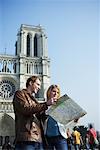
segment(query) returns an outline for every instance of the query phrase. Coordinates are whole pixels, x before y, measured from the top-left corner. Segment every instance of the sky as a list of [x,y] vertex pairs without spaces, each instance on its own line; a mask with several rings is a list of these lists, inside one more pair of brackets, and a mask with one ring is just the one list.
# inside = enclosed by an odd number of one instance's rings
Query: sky
[[15,42],[17,38],[17,34],[18,30],[22,24],[35,25],[40,25],[45,28],[48,39],[48,50],[49,56],[51,60],[50,66],[51,80],[51,84],[58,84],[60,87],[62,95],[66,94],[79,104],[85,111],[86,109],[87,114],[79,120],[79,124],[87,126],[89,123],[93,123],[96,130],[100,130],[100,86],[100,26],[100,1],[98,0],[39,0],[0,0],[0,54],[4,54],[15,55]]

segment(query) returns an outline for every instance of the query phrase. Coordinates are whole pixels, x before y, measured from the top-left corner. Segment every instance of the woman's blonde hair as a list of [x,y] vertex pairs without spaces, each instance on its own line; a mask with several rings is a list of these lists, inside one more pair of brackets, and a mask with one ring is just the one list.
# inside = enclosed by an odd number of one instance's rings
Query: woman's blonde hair
[[50,98],[50,94],[53,89],[56,88],[57,88],[59,93],[58,94],[58,98],[56,99],[59,99],[60,95],[60,89],[58,85],[51,85],[48,89],[46,95],[48,100]]

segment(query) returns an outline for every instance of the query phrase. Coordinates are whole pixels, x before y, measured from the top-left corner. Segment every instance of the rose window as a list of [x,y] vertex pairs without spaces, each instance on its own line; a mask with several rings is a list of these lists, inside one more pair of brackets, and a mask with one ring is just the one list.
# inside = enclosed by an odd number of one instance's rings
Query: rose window
[[15,91],[15,86],[11,81],[7,80],[4,80],[0,82],[0,98],[9,99],[12,95],[13,97],[13,95]]

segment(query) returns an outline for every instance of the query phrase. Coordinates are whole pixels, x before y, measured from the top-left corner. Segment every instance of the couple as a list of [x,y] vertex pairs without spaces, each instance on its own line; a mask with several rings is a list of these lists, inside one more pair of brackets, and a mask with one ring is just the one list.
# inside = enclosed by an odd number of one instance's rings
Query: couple
[[[45,149],[43,146],[42,142],[44,138],[42,136],[42,127],[44,126],[45,130],[45,136],[48,143],[48,147],[47,150],[55,150],[53,149],[60,150],[68,150],[67,146],[67,142],[66,138],[68,137],[63,137],[61,132],[60,134],[60,132],[58,124],[53,118],[49,116],[45,113],[49,106],[50,106],[57,103],[55,102],[59,99],[60,95],[60,90],[58,86],[56,85],[52,85],[48,88],[47,93],[47,101],[43,103],[39,103],[34,96],[40,89],[41,85],[41,81],[39,77],[35,76],[31,76],[33,77],[28,78],[26,84],[26,89],[24,89],[16,91],[14,96],[13,103],[14,110],[15,116],[15,150],[43,150]],[[43,126],[41,126],[41,121],[42,119],[42,124]]]

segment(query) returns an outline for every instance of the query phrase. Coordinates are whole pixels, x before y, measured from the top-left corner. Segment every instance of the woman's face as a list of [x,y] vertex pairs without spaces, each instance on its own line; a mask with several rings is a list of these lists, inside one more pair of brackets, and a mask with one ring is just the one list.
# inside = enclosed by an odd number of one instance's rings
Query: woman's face
[[52,89],[50,93],[50,98],[57,99],[58,99],[59,95],[59,91],[56,87]]

